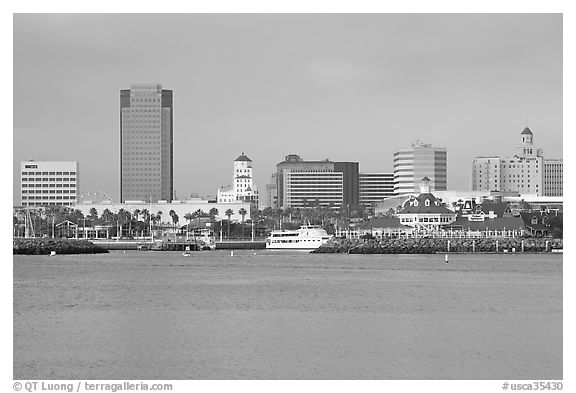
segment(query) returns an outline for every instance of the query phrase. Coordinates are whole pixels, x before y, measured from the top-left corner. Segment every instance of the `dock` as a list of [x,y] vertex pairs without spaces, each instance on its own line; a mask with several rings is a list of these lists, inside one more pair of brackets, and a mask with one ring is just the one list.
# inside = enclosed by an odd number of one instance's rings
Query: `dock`
[[[132,240],[92,240],[93,243],[108,250],[138,250],[140,245],[148,245],[150,251],[184,251],[188,245],[190,251],[199,251],[200,247],[198,243],[191,241],[182,240],[180,241],[165,241],[161,243],[155,243]],[[265,249],[265,240],[252,241],[248,240],[244,241],[240,240],[226,240],[221,242],[216,240],[215,245],[215,250],[236,250]]]

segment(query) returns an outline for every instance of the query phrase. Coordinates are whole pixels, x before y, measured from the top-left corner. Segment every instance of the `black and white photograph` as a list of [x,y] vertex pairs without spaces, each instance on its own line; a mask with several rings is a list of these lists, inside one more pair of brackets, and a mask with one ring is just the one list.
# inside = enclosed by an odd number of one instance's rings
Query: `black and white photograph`
[[13,12],[13,89],[12,190],[12,391],[184,391],[185,381],[466,381],[485,385],[488,391],[564,389],[563,222],[564,209],[563,150],[563,36],[566,23],[562,12],[440,13],[223,12],[141,13],[136,9],[129,13]]

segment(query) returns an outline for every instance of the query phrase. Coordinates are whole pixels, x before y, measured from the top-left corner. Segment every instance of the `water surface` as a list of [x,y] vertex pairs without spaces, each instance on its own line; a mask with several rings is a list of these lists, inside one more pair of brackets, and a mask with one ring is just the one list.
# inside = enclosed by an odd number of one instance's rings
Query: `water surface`
[[179,252],[144,252],[130,251],[88,256],[14,256],[14,379],[534,379],[562,379],[562,255],[452,255],[447,265],[443,255],[362,255],[290,253],[259,251],[214,251],[195,252],[187,259]]

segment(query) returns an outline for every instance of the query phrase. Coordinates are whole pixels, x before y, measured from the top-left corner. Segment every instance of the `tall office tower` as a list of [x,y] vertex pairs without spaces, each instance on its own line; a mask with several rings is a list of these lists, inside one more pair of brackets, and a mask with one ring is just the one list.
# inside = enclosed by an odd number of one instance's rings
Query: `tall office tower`
[[252,161],[243,153],[234,161],[233,172],[233,185],[231,189],[227,190],[223,189],[218,189],[217,198],[218,203],[227,203],[248,202],[257,206],[258,204],[258,193],[253,182],[253,170]]
[[430,189],[433,191],[443,191],[447,190],[447,152],[446,148],[433,147],[431,144],[426,144],[420,141],[413,142],[410,148],[404,149],[397,149],[394,153],[394,170],[395,194],[419,193],[421,179],[427,176],[430,180]]
[[77,200],[79,193],[79,164],[75,161],[26,161],[21,163],[21,203],[23,207],[34,206],[52,206],[56,205],[65,206],[72,206]]
[[160,200],[172,201],[173,197],[173,94],[172,90],[164,90],[160,84],[133,84],[130,89],[120,91],[120,148],[121,152],[120,185],[120,202],[139,200],[150,202],[156,202]]
[[377,203],[382,202],[383,199],[390,197],[395,196],[394,187],[394,173],[359,173],[359,197],[360,205],[367,207],[372,206]]
[[544,196],[563,196],[563,159],[544,159],[543,188]]
[[543,150],[534,146],[533,141],[533,134],[527,126],[520,135],[521,139],[521,144],[515,148],[516,154],[511,157],[478,157],[473,160],[472,167],[472,190],[477,191],[492,191],[515,192],[522,194],[535,194],[539,196],[543,196],[543,169],[544,163],[543,154]]

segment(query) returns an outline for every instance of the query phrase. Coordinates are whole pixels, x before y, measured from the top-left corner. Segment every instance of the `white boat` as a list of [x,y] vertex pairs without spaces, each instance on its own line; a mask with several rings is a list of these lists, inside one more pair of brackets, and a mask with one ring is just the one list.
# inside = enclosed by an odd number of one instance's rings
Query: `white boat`
[[279,249],[302,250],[311,250],[316,249],[333,237],[333,235],[329,235],[324,229],[319,226],[313,225],[304,225],[296,230],[274,230],[266,240],[266,249]]
[[185,249],[184,253],[183,251],[183,256],[187,257],[191,256],[190,246],[186,246]]

